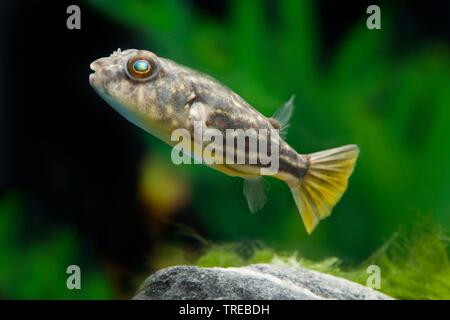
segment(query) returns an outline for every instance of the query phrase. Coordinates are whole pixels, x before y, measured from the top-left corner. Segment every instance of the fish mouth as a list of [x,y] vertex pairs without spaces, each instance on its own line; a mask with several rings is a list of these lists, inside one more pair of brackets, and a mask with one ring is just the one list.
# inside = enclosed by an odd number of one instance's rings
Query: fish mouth
[[99,80],[97,75],[100,71],[102,66],[102,63],[99,58],[98,60],[96,60],[90,64],[90,68],[93,72],[89,74],[89,82],[92,87],[97,88],[99,84],[98,81]]
[[90,74],[89,75],[89,82],[91,86],[94,86],[95,76],[95,72]]
[[89,82],[91,86],[94,86],[95,76],[95,72],[97,71],[98,67],[96,64],[95,60],[94,62],[90,64],[90,68],[93,72],[89,74]]

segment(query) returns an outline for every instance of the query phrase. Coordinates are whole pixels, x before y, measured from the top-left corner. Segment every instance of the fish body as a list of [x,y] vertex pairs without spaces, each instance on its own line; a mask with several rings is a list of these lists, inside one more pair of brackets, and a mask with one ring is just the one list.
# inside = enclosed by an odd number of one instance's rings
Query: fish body
[[[253,137],[258,144],[258,150],[250,148],[250,135],[240,150],[233,144],[234,151],[243,153],[245,163],[233,161],[213,161],[208,165],[228,175],[245,178],[244,191],[251,211],[256,211],[264,205],[266,198],[259,177],[266,175],[270,175],[287,183],[291,189],[308,233],[312,231],[320,220],[330,214],[332,208],[346,189],[348,177],[352,173],[358,152],[357,146],[351,145],[309,155],[303,155],[296,152],[282,137],[279,130],[286,126],[293,109],[292,99],[283,107],[277,117],[266,117],[258,111],[237,94],[211,77],[156,55],[150,51],[131,49],[123,51],[118,50],[108,57],[98,59],[91,64],[92,73],[89,78],[90,84],[102,98],[118,112],[131,122],[173,146],[177,144],[172,135],[175,130],[183,129],[195,136],[197,123],[207,129],[213,129],[224,137],[231,130],[238,131],[238,135],[244,132],[255,133]],[[263,162],[258,151],[263,141],[274,156],[276,150],[277,162],[276,172],[267,171],[269,164]],[[197,155],[203,156],[206,144],[193,139],[189,141]],[[223,155],[227,153],[225,139],[216,147]],[[256,161],[248,161],[253,157]]]

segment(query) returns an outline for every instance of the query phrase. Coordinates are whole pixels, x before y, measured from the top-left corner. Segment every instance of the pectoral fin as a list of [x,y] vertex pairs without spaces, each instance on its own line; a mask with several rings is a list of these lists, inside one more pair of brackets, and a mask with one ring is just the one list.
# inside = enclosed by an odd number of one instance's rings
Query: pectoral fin
[[243,191],[248,203],[249,208],[252,213],[255,213],[264,207],[264,206],[267,201],[267,193],[269,186],[267,182],[261,177],[257,177],[253,178],[244,178],[244,186]]

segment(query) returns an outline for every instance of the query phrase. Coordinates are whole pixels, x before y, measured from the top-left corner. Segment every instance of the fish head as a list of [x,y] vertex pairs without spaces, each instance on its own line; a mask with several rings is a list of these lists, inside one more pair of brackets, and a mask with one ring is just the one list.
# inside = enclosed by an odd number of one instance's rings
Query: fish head
[[169,131],[181,126],[184,117],[182,108],[188,99],[189,93],[182,79],[176,71],[170,61],[159,57],[151,51],[131,49],[122,51],[118,49],[109,56],[98,59],[91,63],[90,67],[94,72],[90,74],[89,79],[90,84],[101,97],[112,107],[129,121],[164,140],[166,140]]

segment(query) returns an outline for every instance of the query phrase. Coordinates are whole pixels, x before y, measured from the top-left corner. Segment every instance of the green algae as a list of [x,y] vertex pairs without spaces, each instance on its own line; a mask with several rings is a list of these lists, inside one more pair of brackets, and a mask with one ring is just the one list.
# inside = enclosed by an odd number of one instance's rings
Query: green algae
[[381,247],[363,262],[352,266],[345,266],[343,261],[336,257],[329,257],[317,262],[303,257],[297,252],[280,253],[264,245],[235,243],[229,244],[212,244],[207,246],[193,264],[204,267],[235,267],[258,263],[274,263],[291,266],[299,266],[338,276],[365,285],[371,273],[368,272],[368,266],[375,265],[379,267],[381,278],[381,286],[379,290],[397,299],[450,299],[450,267],[448,251],[449,245],[449,238],[444,230],[434,223],[424,221],[410,230],[400,229]]

